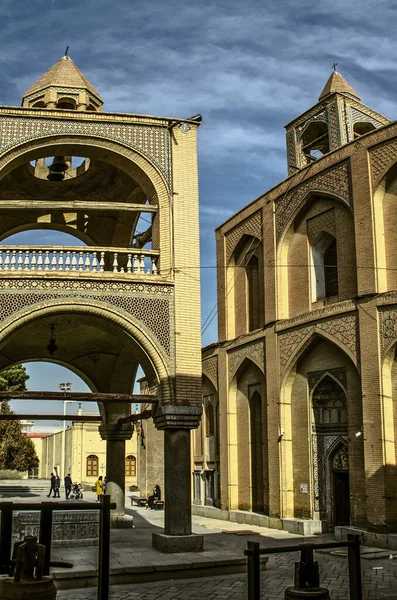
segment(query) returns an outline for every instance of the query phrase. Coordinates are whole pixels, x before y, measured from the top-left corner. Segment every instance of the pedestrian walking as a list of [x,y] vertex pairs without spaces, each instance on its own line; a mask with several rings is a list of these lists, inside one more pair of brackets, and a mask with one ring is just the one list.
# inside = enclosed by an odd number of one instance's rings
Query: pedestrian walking
[[55,479],[54,496],[52,497],[56,498],[54,497],[60,498],[60,479],[59,475],[56,475]]
[[105,476],[102,483],[102,490],[103,494],[106,494],[107,482],[107,477]]
[[48,495],[47,496],[47,497],[51,497],[52,492],[56,491],[55,490],[55,478],[56,480],[54,473],[51,473],[50,484],[50,490]]
[[65,475],[64,481],[65,491],[65,498],[68,499],[71,492],[72,486],[72,480],[69,472],[66,477]]
[[103,486],[102,488],[103,483],[102,480],[103,480],[102,476],[99,476],[98,479],[95,484],[96,490],[97,499],[98,503],[100,501],[100,497],[103,493]]

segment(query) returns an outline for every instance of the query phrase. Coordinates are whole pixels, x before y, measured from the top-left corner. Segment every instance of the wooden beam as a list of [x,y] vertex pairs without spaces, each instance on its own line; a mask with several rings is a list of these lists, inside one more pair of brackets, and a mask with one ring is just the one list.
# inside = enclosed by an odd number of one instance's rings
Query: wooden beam
[[119,418],[117,422],[120,425],[132,422],[136,422],[143,419],[147,419],[151,418],[152,414],[152,410],[146,410],[139,413],[133,414],[129,416],[125,417]]
[[38,400],[59,401],[70,400],[80,402],[121,402],[126,403],[153,404],[158,402],[157,397],[153,395],[126,394],[106,393],[91,393],[69,392],[30,391],[21,392],[3,391],[0,394],[0,400]]
[[32,414],[6,414],[0,413],[0,421],[30,420],[45,420],[68,421],[93,422],[102,422],[102,415],[54,415]]
[[107,202],[95,200],[96,201],[81,201],[75,200],[69,201],[35,200],[29,200],[28,210],[26,207],[26,201],[22,200],[14,199],[12,200],[2,200],[0,211],[21,210],[29,212],[37,210],[53,211],[55,210],[64,212],[77,211],[81,211],[88,213],[95,211],[119,211],[140,212],[153,213],[157,212],[157,205],[138,204],[127,202]]

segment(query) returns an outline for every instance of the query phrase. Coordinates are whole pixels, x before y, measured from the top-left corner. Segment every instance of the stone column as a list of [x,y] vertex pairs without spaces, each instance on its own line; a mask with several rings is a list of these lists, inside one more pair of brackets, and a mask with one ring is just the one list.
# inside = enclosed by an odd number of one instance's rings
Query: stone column
[[191,512],[192,492],[191,494],[192,474],[190,443],[190,430],[198,427],[202,411],[202,406],[183,406],[167,405],[157,407],[153,415],[156,428],[164,430],[164,491],[165,529],[164,534],[153,533],[153,546],[163,552],[179,552],[198,551],[203,549],[203,536],[192,534]]
[[125,514],[125,441],[131,437],[131,429],[126,429],[116,425],[108,424],[109,425],[100,426],[99,430],[102,439],[106,440],[107,444],[106,457],[106,468],[107,486],[106,493],[110,494],[112,502],[116,503],[116,507],[111,513],[111,524],[113,528],[132,527],[133,522],[133,518]]

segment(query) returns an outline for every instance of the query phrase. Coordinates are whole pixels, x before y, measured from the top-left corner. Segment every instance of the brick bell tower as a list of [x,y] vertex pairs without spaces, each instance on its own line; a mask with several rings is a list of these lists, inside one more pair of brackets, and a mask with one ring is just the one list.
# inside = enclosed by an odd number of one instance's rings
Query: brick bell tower
[[[153,541],[166,551],[168,535],[184,550],[197,548],[197,537],[191,536],[191,492],[190,431],[199,425],[201,414],[201,382],[200,285],[198,277],[199,248],[198,182],[196,137],[201,115],[186,119],[105,112],[101,96],[66,53],[24,93],[21,107],[0,107],[0,238],[4,241],[0,249],[0,371],[18,362],[45,360],[62,364],[79,374],[102,400],[97,400],[102,421],[98,431],[106,442],[108,490],[117,506],[112,518],[116,527],[125,522],[125,441],[132,436],[131,402],[117,400],[116,395],[132,395],[138,367],[144,371],[152,401],[151,421],[163,443],[164,464],[165,532]],[[72,235],[69,246],[47,246],[41,230],[54,230]],[[29,230],[31,243],[16,247],[8,236]],[[55,344],[48,345],[50,335]]]
[[319,97],[318,103],[286,126],[287,157],[288,163],[288,174],[292,175],[298,170],[310,164],[330,152],[372,131],[390,123],[390,120],[362,103],[360,97],[340,73],[334,69]]

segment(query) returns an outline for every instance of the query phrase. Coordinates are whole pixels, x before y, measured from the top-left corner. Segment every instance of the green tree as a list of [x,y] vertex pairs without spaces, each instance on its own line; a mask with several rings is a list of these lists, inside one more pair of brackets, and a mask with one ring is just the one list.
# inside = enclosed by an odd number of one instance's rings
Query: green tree
[[[25,471],[33,468],[39,462],[33,442],[23,433],[20,421],[14,421],[0,420],[0,469],[8,469],[21,471]],[[0,391],[26,391],[26,382],[29,378],[24,367],[18,364],[0,373]],[[0,414],[16,414],[11,409],[8,401],[2,401],[0,405]]]

